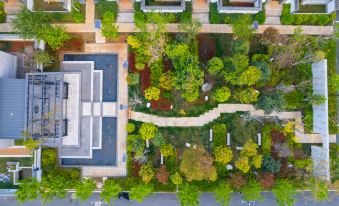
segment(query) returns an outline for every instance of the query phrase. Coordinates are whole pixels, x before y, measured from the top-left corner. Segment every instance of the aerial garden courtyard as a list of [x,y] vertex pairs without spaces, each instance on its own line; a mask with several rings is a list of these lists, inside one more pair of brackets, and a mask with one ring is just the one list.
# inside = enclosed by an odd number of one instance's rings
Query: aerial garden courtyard
[[[107,203],[113,203],[121,191],[128,191],[130,200],[141,202],[154,192],[175,192],[182,206],[198,206],[201,192],[212,192],[220,205],[228,205],[233,192],[241,192],[242,199],[249,202],[263,200],[262,191],[273,191],[278,206],[295,205],[297,190],[310,190],[314,199],[324,201],[330,198],[328,190],[338,183],[338,145],[331,144],[330,156],[331,178],[330,183],[314,176],[311,145],[321,146],[321,144],[300,143],[295,131],[302,129],[301,133],[308,134],[313,133],[313,112],[312,105],[320,105],[327,101],[325,97],[313,94],[312,81],[312,63],[327,59],[329,85],[328,92],[329,124],[330,134],[337,134],[337,103],[335,95],[339,87],[339,79],[336,73],[335,60],[335,40],[333,36],[313,36],[303,35],[301,29],[297,28],[293,35],[281,35],[276,29],[269,27],[261,34],[257,34],[252,26],[253,17],[249,15],[236,15],[233,19],[229,18],[234,34],[199,34],[200,23],[187,14],[173,15],[141,12],[137,3],[134,21],[140,32],[119,34],[114,24],[116,16],[109,14],[101,15],[109,3],[117,11],[116,4],[107,2],[97,7],[96,18],[101,19],[108,35],[107,42],[128,43],[128,49],[128,73],[128,110],[129,118],[126,130],[127,135],[127,153],[124,157],[127,162],[127,176],[104,179],[97,177],[81,177],[81,169],[60,166],[57,150],[44,147],[42,153],[42,166],[43,178],[41,183],[35,180],[23,182],[16,194],[19,201],[41,199],[46,202],[56,198],[64,199],[67,195],[66,189],[75,189],[74,199],[85,201],[91,196],[93,190],[100,189],[100,198]],[[48,71],[59,71],[60,63],[57,59],[62,51],[83,52],[84,42],[91,43],[95,41],[93,34],[70,35],[62,31],[67,36],[55,45],[47,41],[47,50],[54,58],[47,63],[54,63],[44,67]],[[293,119],[283,118],[280,112],[301,113],[302,122],[297,122]],[[166,33],[166,23],[179,23],[179,33]],[[140,113],[148,118],[137,118]]]
[[[269,115],[275,112],[301,112],[304,129],[303,133],[312,133],[313,127],[312,105],[318,105],[324,103],[326,99],[322,96],[312,94],[312,63],[328,59],[329,95],[329,121],[331,134],[337,133],[336,112],[337,104],[334,96],[337,86],[337,77],[335,73],[335,43],[330,37],[307,36],[302,34],[300,29],[296,29],[293,35],[281,35],[273,28],[269,28],[261,35],[255,34],[251,26],[251,16],[242,15],[231,25],[235,34],[198,34],[200,24],[194,20],[188,23],[181,23],[179,27],[183,33],[164,33],[166,18],[155,13],[146,20],[151,26],[146,28],[143,24],[138,25],[143,32],[129,35],[127,39],[129,46],[129,74],[127,78],[129,85],[129,103],[132,115],[127,128],[128,136],[128,178],[119,181],[123,188],[131,191],[131,199],[142,201],[142,197],[152,191],[178,191],[177,196],[182,205],[198,205],[199,191],[214,191],[217,202],[225,206],[230,198],[230,191],[240,191],[246,201],[262,200],[261,191],[273,190],[278,205],[294,205],[296,189],[312,189],[315,198],[322,201],[328,198],[327,190],[330,185],[313,176],[313,168],[311,154],[311,144],[300,144],[295,134],[296,124],[293,120],[282,120],[277,116]],[[159,120],[163,117],[189,118],[201,116],[223,104],[232,105],[236,110],[245,112],[212,114],[206,125],[198,126],[174,125],[163,127]],[[331,147],[331,168],[332,182],[336,181],[337,158],[335,154],[337,147],[334,143]],[[160,118],[133,121],[133,114],[141,112],[154,115]],[[250,103],[255,109],[263,111],[262,115],[253,116],[240,108]]]

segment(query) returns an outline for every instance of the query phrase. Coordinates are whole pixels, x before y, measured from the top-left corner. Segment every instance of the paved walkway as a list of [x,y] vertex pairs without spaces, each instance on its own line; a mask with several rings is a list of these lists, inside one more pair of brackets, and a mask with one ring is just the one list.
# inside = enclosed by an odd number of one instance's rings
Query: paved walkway
[[[251,116],[263,116],[276,117],[282,120],[293,120],[295,123],[296,131],[296,135],[299,139],[299,143],[322,143],[322,139],[321,135],[317,134],[304,134],[304,125],[302,121],[302,116],[301,112],[274,112],[266,116],[263,110],[256,110],[253,105],[249,104],[219,104],[217,107],[197,117],[161,117],[144,113],[132,111],[130,113],[130,119],[143,122],[152,123],[160,127],[200,127],[205,125],[220,117],[222,113],[248,112],[249,112]],[[335,135],[330,135],[330,142],[335,142],[336,140]]]
[[279,3],[279,1],[275,1],[273,0],[266,5],[265,6],[265,13],[266,17],[265,24],[272,25],[280,25],[280,18],[282,11],[282,4]]

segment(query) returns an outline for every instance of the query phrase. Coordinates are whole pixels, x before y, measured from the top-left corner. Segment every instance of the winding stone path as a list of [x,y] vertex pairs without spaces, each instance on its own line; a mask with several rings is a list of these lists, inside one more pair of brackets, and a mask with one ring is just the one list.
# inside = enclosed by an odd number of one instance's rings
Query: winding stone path
[[[266,116],[263,110],[256,110],[253,105],[249,104],[219,104],[217,107],[197,117],[162,117],[148,114],[140,112],[131,111],[129,115],[130,119],[143,122],[152,123],[160,127],[200,127],[205,125],[220,117],[222,113],[248,112],[249,112],[251,116],[261,116],[276,117],[281,120],[294,120],[296,129],[295,133],[300,143],[322,143],[322,136],[319,134],[305,134],[304,129],[304,125],[302,121],[302,115],[300,111],[294,112],[274,112]],[[336,139],[335,135],[330,135],[330,142],[335,142]]]
[[[131,111],[130,115],[130,119],[145,122],[152,123],[158,126],[163,127],[192,127],[196,126],[198,127],[203,126],[216,119],[219,118],[222,113],[248,112],[253,116],[265,116],[264,111],[262,110],[256,110],[253,105],[249,104],[220,104],[215,108],[197,117],[162,117],[139,112]],[[286,120],[293,119],[302,124],[301,119],[301,112],[274,112],[267,116],[276,117],[282,120]]]

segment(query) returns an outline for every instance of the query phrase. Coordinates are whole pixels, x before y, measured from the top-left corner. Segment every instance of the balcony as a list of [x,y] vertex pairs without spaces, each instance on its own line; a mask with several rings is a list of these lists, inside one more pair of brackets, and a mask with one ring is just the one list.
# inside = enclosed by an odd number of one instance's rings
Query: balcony
[[185,9],[185,0],[141,0],[141,10],[144,12],[153,12],[172,13],[180,13],[184,11]]
[[260,12],[258,11],[262,11],[262,0],[219,0],[217,1],[218,9],[219,13],[247,13],[254,14]]

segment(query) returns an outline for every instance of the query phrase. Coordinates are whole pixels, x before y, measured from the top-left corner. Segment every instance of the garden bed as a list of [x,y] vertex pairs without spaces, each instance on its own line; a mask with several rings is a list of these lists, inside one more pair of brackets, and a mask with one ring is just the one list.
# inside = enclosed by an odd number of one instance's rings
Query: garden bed
[[95,18],[98,19],[102,20],[103,19],[103,15],[107,12],[112,12],[115,16],[115,21],[118,15],[118,4],[114,1],[99,0],[99,1],[95,6]]
[[[217,3],[210,3],[209,10],[209,19],[211,24],[229,24],[233,21],[237,21],[235,20],[240,16],[245,14],[235,14],[229,13],[231,14],[223,13],[219,13]],[[266,18],[265,13],[265,11],[261,11],[256,14],[250,14],[252,21],[256,21],[260,24],[264,24]],[[242,6],[240,7],[246,6],[250,6],[246,4],[245,5],[241,4],[232,4],[232,6]]]
[[[164,13],[160,13],[161,16],[163,16],[167,23],[178,23],[182,22],[189,21],[192,19],[192,6],[191,2],[186,2],[185,5],[186,7],[184,12],[178,13],[167,13],[169,14]],[[143,12],[141,9],[141,3],[137,2],[135,2],[134,5],[134,12],[135,10],[134,17],[134,21],[135,23],[139,22],[143,22],[146,23],[150,20],[147,19],[151,18],[151,14],[147,12]]]
[[300,2],[299,7],[299,11],[298,9],[297,13],[326,13],[326,5],[324,4],[319,5],[313,4],[301,4]]
[[280,19],[282,24],[285,25],[317,25],[321,26],[330,25],[332,24],[336,17],[336,13],[335,12],[331,14],[297,14],[299,13],[292,14],[290,13],[290,9],[291,5],[289,4],[283,4],[283,8],[282,13]]

